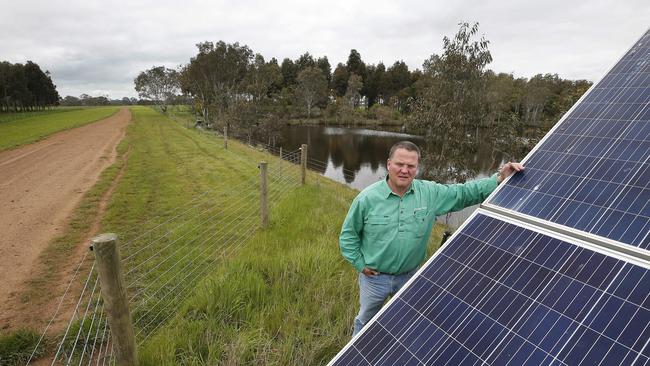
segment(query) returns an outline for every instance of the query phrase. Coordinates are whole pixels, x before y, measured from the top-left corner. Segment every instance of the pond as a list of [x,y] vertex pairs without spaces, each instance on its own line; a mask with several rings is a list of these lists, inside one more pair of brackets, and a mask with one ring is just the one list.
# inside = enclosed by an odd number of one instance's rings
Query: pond
[[[386,162],[390,147],[396,142],[404,140],[412,141],[423,149],[423,157],[417,178],[434,180],[443,183],[454,183],[472,179],[486,177],[496,172],[499,166],[513,158],[511,154],[496,149],[494,141],[484,136],[466,136],[472,143],[470,148],[458,141],[449,141],[448,145],[455,146],[456,150],[448,148],[450,159],[439,159],[439,140],[393,131],[358,128],[319,126],[285,126],[276,145],[282,147],[285,152],[296,150],[304,143],[308,145],[309,159],[309,167],[325,176],[360,190],[377,181],[386,177]],[[453,227],[458,227],[477,206],[438,219]]]

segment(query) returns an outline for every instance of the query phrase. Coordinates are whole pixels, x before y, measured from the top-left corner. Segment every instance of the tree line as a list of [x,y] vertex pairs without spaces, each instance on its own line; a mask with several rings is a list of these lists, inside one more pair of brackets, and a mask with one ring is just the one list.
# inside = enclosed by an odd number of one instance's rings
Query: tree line
[[3,112],[12,112],[40,110],[56,105],[59,99],[59,95],[53,82],[49,71],[43,72],[38,64],[28,60],[25,64],[17,63],[13,64],[3,60],[0,64],[0,110]]
[[[156,105],[155,101],[143,99],[124,97],[120,99],[112,99],[107,95],[93,96],[85,93],[77,97],[69,95],[59,100],[59,106],[100,106],[119,105],[123,106],[134,105]],[[176,104],[184,104],[188,103],[180,96],[178,96],[174,99],[170,100],[171,103]]]
[[423,62],[422,69],[410,70],[404,61],[396,61],[388,67],[382,62],[371,64],[364,62],[359,52],[352,48],[346,62],[332,67],[327,56],[314,56],[306,52],[295,60],[286,57],[280,62],[274,58],[268,59],[244,45],[222,41],[197,43],[197,54],[177,70],[160,66],[141,72],[134,81],[140,97],[156,101],[163,109],[179,93],[190,97],[192,105],[207,125],[232,127],[252,133],[256,130],[268,130],[280,120],[315,117],[337,123],[349,123],[361,119],[396,120],[413,132],[422,134],[452,130],[466,133],[483,127],[498,126],[505,128],[541,127],[554,123],[591,85],[590,81],[561,79],[557,74],[536,75],[529,79],[486,69],[492,60],[488,40],[478,34],[478,24],[460,23],[456,36],[443,38],[443,53],[433,54]]

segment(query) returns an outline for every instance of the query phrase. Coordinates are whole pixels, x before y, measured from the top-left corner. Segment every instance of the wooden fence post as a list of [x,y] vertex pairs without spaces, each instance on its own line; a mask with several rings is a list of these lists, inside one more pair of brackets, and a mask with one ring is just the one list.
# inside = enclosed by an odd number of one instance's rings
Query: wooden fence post
[[107,233],[92,238],[92,249],[95,253],[97,271],[100,283],[102,297],[106,311],[115,351],[117,365],[124,366],[137,366],[137,360],[135,338],[127,297],[126,288],[123,279],[117,243],[117,234]]
[[306,180],[307,155],[308,145],[306,144],[302,144],[301,147],[301,184],[304,185]]
[[259,166],[260,170],[260,176],[261,180],[260,185],[260,204],[261,220],[261,224],[263,228],[267,228],[269,223],[268,210],[267,170],[267,162],[260,162]]
[[227,125],[224,125],[224,147],[227,151],[228,147],[228,130]]

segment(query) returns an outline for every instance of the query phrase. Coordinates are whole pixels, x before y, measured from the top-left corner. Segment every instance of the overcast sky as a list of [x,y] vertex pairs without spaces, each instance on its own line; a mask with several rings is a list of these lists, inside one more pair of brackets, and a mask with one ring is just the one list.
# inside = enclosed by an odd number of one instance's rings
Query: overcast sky
[[120,1],[68,0],[62,1],[0,0],[0,61],[21,62],[31,60],[50,71],[61,95],[109,95],[112,99],[135,95],[133,80],[139,72],[156,65],[172,67],[187,63],[196,52],[195,44],[204,41],[240,42],[268,59],[296,58],[307,51],[315,57],[326,55],[333,67],[339,62],[345,62],[351,49],[357,49],[368,65],[382,61],[388,66],[397,60],[405,61],[410,69],[421,68],[422,62],[433,53],[440,53],[443,35],[452,36],[457,30],[459,21],[480,22],[480,31],[489,41],[494,61],[489,66],[492,70],[528,77],[538,73],[556,73],[564,78],[597,80],[650,26],[650,0],[532,1],[509,0],[473,1],[363,1],[345,0],[323,1],[220,1],[216,0],[154,1]]

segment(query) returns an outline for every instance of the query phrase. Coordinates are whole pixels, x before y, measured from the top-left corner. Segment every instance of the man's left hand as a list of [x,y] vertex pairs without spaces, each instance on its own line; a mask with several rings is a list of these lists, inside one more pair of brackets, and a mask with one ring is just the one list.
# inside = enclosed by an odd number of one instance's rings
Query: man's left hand
[[523,165],[519,163],[512,162],[508,162],[508,163],[501,167],[501,168],[497,176],[497,182],[500,183],[513,173],[516,172],[522,171],[525,169]]

